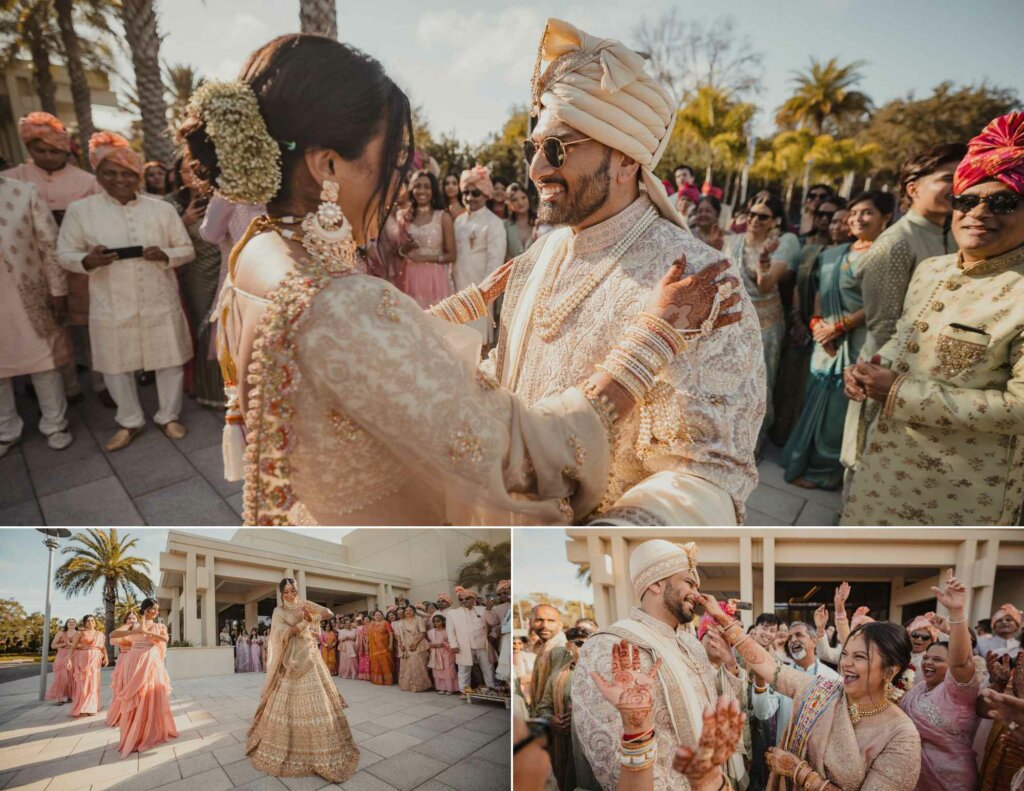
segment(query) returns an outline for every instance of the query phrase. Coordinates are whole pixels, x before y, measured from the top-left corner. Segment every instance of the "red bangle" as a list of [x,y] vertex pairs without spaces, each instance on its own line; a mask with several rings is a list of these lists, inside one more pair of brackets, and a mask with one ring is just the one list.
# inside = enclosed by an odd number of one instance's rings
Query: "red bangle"
[[809,322],[809,329],[813,332],[817,325],[824,321],[821,316],[816,315],[812,316]]
[[836,334],[842,335],[846,333],[846,327],[844,322],[841,318],[840,320],[836,322],[833,329]]

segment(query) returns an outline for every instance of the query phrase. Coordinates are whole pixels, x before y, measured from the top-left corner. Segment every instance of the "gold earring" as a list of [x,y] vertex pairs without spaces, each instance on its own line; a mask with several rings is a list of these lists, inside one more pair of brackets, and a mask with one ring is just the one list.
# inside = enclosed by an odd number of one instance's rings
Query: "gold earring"
[[893,681],[894,677],[890,677],[886,682],[884,689],[884,695],[888,700],[897,701],[899,700],[899,696],[894,686]]
[[325,179],[322,184],[322,190],[320,196],[321,201],[316,212],[317,219],[322,230],[329,232],[335,231],[342,223],[344,218],[338,204],[339,188],[339,183]]

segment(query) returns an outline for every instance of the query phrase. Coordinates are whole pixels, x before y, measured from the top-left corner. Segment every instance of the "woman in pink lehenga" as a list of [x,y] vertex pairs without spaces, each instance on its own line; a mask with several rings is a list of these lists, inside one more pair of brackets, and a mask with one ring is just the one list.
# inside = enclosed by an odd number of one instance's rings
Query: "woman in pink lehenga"
[[357,679],[370,681],[370,666],[368,636],[367,625],[368,627],[368,618],[361,617],[356,619],[357,625],[357,648],[358,670]]
[[343,709],[345,705],[333,682],[319,651],[316,624],[322,618],[333,615],[330,610],[300,598],[294,580],[287,578],[279,583],[283,603],[274,610],[269,638],[267,677],[258,707],[248,734],[247,751],[253,766],[260,771],[279,777],[319,776],[332,783],[342,784],[355,773],[359,758]]
[[72,642],[77,632],[77,620],[72,618],[67,620],[61,631],[57,635],[52,647],[57,650],[53,665],[53,678],[47,691],[45,699],[49,701],[57,701],[61,706],[73,699]]
[[239,628],[239,633],[235,645],[235,673],[250,672],[250,657],[249,644],[244,627]]
[[167,627],[156,621],[160,608],[156,599],[146,598],[140,606],[141,620],[132,626],[124,626],[112,633],[111,640],[129,639],[132,645],[126,654],[118,697],[120,733],[119,752],[124,759],[132,752],[142,752],[178,736],[170,705],[171,686],[165,663],[168,635]]
[[455,236],[453,219],[445,209],[446,203],[436,177],[427,170],[418,170],[409,179],[412,202],[405,226],[409,241],[400,248],[405,263],[403,288],[425,311],[454,293],[451,269],[455,259]]
[[106,667],[108,663],[104,634],[96,628],[96,617],[90,614],[83,618],[81,630],[76,633],[72,643],[73,703],[70,717],[95,715],[99,709],[101,678],[101,667]]
[[[118,696],[123,686],[124,669],[127,663],[127,654],[131,647],[131,641],[128,637],[115,641],[119,650],[111,680],[111,701],[106,719],[107,725],[113,727],[118,725],[121,712]],[[134,611],[129,613],[121,629],[134,627],[138,623],[139,617]]]
[[338,632],[338,677],[352,679],[358,678],[358,658],[356,648],[356,644],[358,637],[358,633],[350,617],[343,618],[342,626]]
[[446,618],[441,614],[435,613],[432,618],[432,628],[427,633],[427,639],[430,649],[430,658],[427,666],[433,671],[433,680],[436,690],[443,695],[451,694],[459,692],[455,657],[449,645],[446,628]]
[[401,665],[397,674],[399,686],[403,691],[418,692],[431,690],[433,686],[428,672],[429,648],[426,638],[424,623],[417,615],[414,607],[408,606],[399,610],[401,617],[393,626],[396,642],[401,659]]
[[257,630],[254,626],[250,633],[249,646],[250,663],[249,664],[250,672],[263,672],[264,668],[262,660],[262,647],[263,639]]

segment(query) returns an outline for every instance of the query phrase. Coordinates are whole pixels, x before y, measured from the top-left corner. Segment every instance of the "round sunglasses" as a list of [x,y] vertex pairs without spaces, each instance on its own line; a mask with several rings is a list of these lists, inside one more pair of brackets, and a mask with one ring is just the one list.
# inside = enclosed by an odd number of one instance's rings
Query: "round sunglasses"
[[963,194],[951,196],[951,203],[954,210],[964,213],[969,213],[982,203],[985,203],[987,207],[992,213],[1005,215],[1015,213],[1021,202],[1021,198],[1018,194],[1007,191],[1003,191],[987,196],[971,195]]
[[530,139],[524,140],[521,145],[524,156],[528,164],[532,164],[538,151],[542,151],[548,163],[555,169],[559,169],[565,164],[569,147],[593,140],[590,137],[567,142],[555,137],[544,138],[539,146]]

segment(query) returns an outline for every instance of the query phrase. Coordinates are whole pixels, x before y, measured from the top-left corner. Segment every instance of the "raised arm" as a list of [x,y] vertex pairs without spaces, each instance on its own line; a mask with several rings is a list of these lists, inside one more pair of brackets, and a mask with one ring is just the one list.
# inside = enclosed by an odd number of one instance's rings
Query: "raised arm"
[[966,684],[974,678],[975,666],[973,661],[971,641],[966,615],[967,589],[960,580],[953,576],[953,569],[948,569],[944,588],[931,587],[938,602],[949,611],[949,631],[948,665],[954,679],[960,684]]
[[835,589],[834,598],[836,627],[838,640],[841,646],[845,642],[850,632],[850,625],[845,608],[845,604],[851,589],[849,584],[844,581],[840,586]]

